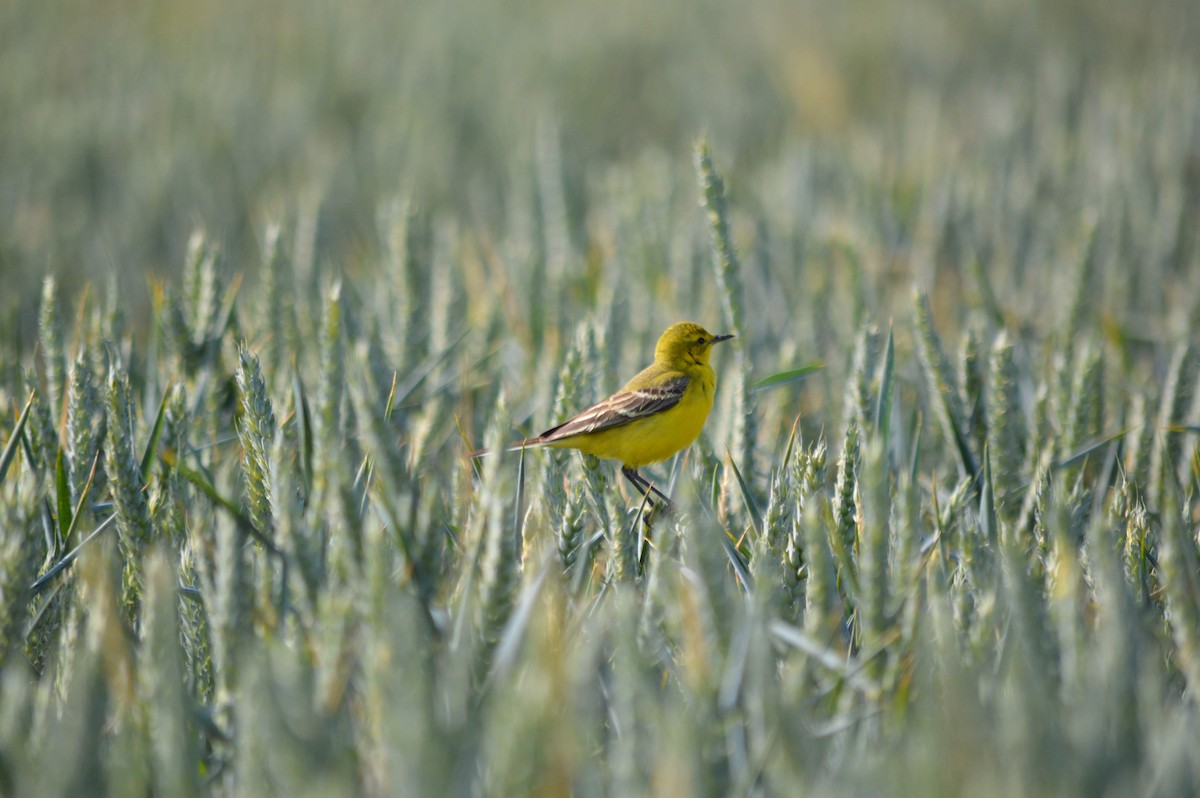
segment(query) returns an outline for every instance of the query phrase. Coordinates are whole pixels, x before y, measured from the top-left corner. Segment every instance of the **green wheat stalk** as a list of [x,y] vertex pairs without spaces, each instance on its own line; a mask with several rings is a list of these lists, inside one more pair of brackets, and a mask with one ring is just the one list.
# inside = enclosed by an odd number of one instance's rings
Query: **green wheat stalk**
[[968,326],[961,339],[958,360],[958,383],[960,391],[960,405],[963,409],[965,417],[965,428],[974,451],[982,453],[986,439],[986,422],[987,414],[986,397],[984,388],[982,359],[979,336],[973,326]]
[[1013,345],[1003,330],[993,343],[989,367],[989,396],[986,407],[987,439],[993,470],[997,507],[1003,517],[1011,521],[1019,508],[1017,491],[1021,486],[1027,436],[1025,420],[1021,409]]
[[1179,502],[1178,490],[1168,483],[1164,488],[1158,551],[1159,582],[1165,598],[1166,616],[1175,646],[1175,660],[1193,693],[1200,689],[1200,573],[1200,558],[1197,554],[1195,536],[1186,528]]
[[844,424],[848,424],[850,418],[854,417],[859,429],[868,429],[874,418],[873,401],[876,392],[872,387],[872,375],[878,354],[879,342],[879,330],[873,325],[868,323],[861,326],[856,339],[849,370],[843,402],[842,420]]
[[[746,333],[742,268],[732,239],[724,180],[714,167],[707,140],[701,139],[695,147],[695,164],[700,186],[701,198],[708,215],[713,251],[713,259],[725,320],[730,332],[743,339]],[[731,393],[732,423],[730,446],[743,473],[751,475],[755,474],[754,445],[757,435],[757,420],[747,378],[749,366],[745,358],[744,348],[736,351],[736,364],[734,372],[735,390]]]
[[859,506],[859,486],[858,473],[861,454],[858,423],[852,415],[847,424],[841,452],[838,458],[832,506],[833,523],[829,530],[829,546],[838,568],[838,584],[844,596],[853,599],[857,594],[857,584],[855,574],[855,546],[857,534]]
[[198,794],[199,759],[195,744],[196,736],[191,722],[192,704],[185,691],[184,663],[180,647],[179,602],[175,569],[165,554],[160,550],[149,558],[146,568],[146,603],[143,624],[143,638],[138,659],[139,691],[147,712],[147,724],[154,794],[174,798],[185,798]]
[[919,289],[914,295],[917,334],[916,339],[917,351],[928,389],[933,396],[935,414],[941,426],[947,442],[958,453],[960,475],[974,478],[978,473],[978,459],[972,447],[968,433],[970,429],[967,416],[962,407],[960,391],[945,354],[940,337],[934,325],[932,312],[927,294]]
[[[509,484],[506,472],[502,470],[501,457],[490,457],[485,463],[477,497],[477,508],[472,525],[482,537],[477,602],[477,624],[483,645],[479,664],[486,669],[490,664],[491,655],[512,609],[521,568],[520,557],[521,551],[515,531],[506,525]],[[485,442],[494,450],[502,448],[511,425],[505,400],[501,392]]]
[[66,444],[70,462],[69,481],[72,502],[78,502],[80,495],[86,484],[92,463],[101,445],[105,419],[105,410],[87,357],[81,352],[75,361],[70,372],[67,403]]
[[1168,433],[1168,429],[1175,425],[1186,423],[1185,414],[1190,406],[1200,365],[1200,358],[1190,343],[1181,343],[1174,349],[1166,376],[1157,419],[1158,427],[1156,443],[1152,452],[1149,478],[1150,498],[1153,506],[1161,507],[1164,501],[1165,492],[1172,488],[1177,481],[1176,468],[1179,463],[1182,450],[1182,436]]
[[271,401],[261,371],[258,357],[242,348],[239,352],[239,366],[236,372],[236,381],[241,402],[242,413],[237,432],[243,447],[242,467],[250,517],[256,529],[269,536],[274,528],[274,499],[272,491],[269,456],[269,447],[274,439],[276,423]]
[[107,394],[107,438],[105,450],[105,470],[109,480],[117,522],[117,540],[122,559],[122,605],[130,620],[137,616],[143,585],[143,553],[153,538],[154,534],[143,485],[139,459],[134,447],[133,416],[129,396],[128,376],[115,370],[109,380]]
[[58,286],[54,275],[48,275],[43,282],[43,288],[38,317],[39,341],[46,374],[46,395],[47,403],[56,418],[61,405],[66,379],[66,358],[64,350],[64,327],[58,299]]

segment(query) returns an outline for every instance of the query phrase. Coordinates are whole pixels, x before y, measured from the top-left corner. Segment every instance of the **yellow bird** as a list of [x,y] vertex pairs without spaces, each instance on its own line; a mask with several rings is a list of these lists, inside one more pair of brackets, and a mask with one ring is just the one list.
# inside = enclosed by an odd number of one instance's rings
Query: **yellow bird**
[[652,491],[665,501],[670,501],[637,472],[640,467],[667,459],[688,446],[697,438],[712,408],[717,378],[709,363],[712,345],[735,337],[730,334],[713,335],[696,323],[678,322],[663,331],[656,345],[654,362],[634,377],[617,393],[536,436],[511,445],[508,450],[539,446],[577,449],[588,454],[621,462],[623,475],[643,494]]

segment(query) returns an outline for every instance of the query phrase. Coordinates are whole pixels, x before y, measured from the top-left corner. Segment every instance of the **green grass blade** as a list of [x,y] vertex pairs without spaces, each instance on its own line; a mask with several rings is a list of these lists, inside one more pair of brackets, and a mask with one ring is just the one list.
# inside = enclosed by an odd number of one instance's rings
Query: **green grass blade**
[[919,410],[914,413],[910,438],[912,442],[912,449],[909,466],[909,479],[914,485],[917,481],[920,464],[921,446],[921,435],[923,428],[923,416]]
[[250,518],[237,503],[226,497],[222,496],[210,480],[203,472],[189,468],[181,462],[177,462],[175,468],[178,474],[196,487],[207,497],[220,507],[229,513],[242,528],[246,532],[273,554],[280,554],[279,550],[269,538],[264,535],[262,531],[256,528]]
[[998,539],[998,529],[991,470],[989,450],[985,444],[983,455],[983,466],[981,479],[980,502],[979,515],[984,539],[993,543]]
[[744,591],[748,592],[752,589],[753,581],[744,558],[728,535],[723,533],[720,538],[725,552],[735,572]]
[[0,484],[2,484],[11,463],[15,456],[17,448],[22,440],[24,430],[35,396],[32,391],[17,420],[12,433],[0,459]]
[[57,509],[58,545],[62,545],[66,541],[65,530],[73,527],[73,518],[66,464],[64,448],[60,445],[57,450],[55,462],[55,485]]
[[798,414],[792,423],[788,441],[783,458],[778,465],[780,469],[788,468],[792,462],[794,449],[798,436],[800,421],[800,417]]
[[957,419],[950,417],[950,423],[953,433],[953,443],[965,476],[971,478],[978,487],[980,471],[975,456],[971,449],[965,433]]
[[393,377],[389,393],[384,411],[384,421],[390,421],[392,414],[396,397],[396,393],[398,376],[398,372],[393,371]]
[[1190,468],[1193,479],[1193,490],[1200,485],[1200,446],[1194,448],[1192,456],[1190,460]]
[[[30,619],[25,628],[24,637],[27,641],[38,629],[46,618],[49,610],[57,598],[63,587],[63,583],[59,583],[54,590],[34,611]],[[35,598],[38,592],[45,588],[43,587],[34,592],[31,592],[31,599]]]
[[[414,397],[415,392],[424,385],[428,377],[452,355],[469,334],[469,327],[460,332],[439,351],[428,355],[408,373],[405,381],[396,385],[393,392],[394,396],[390,401],[393,407],[410,407],[419,405],[421,401],[435,394],[449,385],[458,383],[461,378],[461,374],[456,374],[446,379],[442,386],[432,389],[423,397]],[[463,371],[472,372],[480,365],[490,359],[499,349],[493,349]]]
[[170,384],[163,392],[156,417],[140,466],[143,483],[148,483],[153,466],[154,458],[163,429],[168,399],[170,392]]
[[771,635],[783,643],[803,653],[828,670],[842,676],[851,685],[872,695],[877,694],[880,689],[878,685],[862,674],[856,664],[845,659],[834,651],[822,645],[801,630],[780,620],[773,620],[768,627]]
[[758,393],[799,381],[810,374],[825,368],[825,364],[821,362],[816,362],[801,367],[779,372],[762,379],[752,384],[751,389],[752,393]]
[[741,494],[752,521],[756,535],[761,535],[763,527],[763,516],[731,453],[727,450],[727,461],[733,470]]
[[1129,427],[1097,440],[1088,443],[1064,459],[1054,464],[1051,470],[1061,470],[1072,466],[1080,462],[1092,454],[1121,439],[1137,428]]
[[889,441],[892,402],[894,389],[894,331],[889,327],[889,334],[881,367],[881,377],[874,411],[873,428],[886,449]]
[[96,452],[87,480],[76,502],[74,510],[71,516],[71,521],[63,536],[64,545],[69,541],[78,524],[93,484],[100,459],[102,455],[102,450]]
[[78,557],[79,552],[108,528],[116,519],[115,513],[107,518],[77,546],[58,561],[32,584],[30,588],[31,595],[35,595],[42,591],[49,584]]
[[636,541],[634,549],[634,559],[637,565],[637,572],[639,576],[644,575],[645,559],[647,548],[646,524],[644,522],[648,510],[651,506],[651,491],[646,491],[642,496],[637,512],[632,514],[629,527],[626,532],[627,537]]
[[526,447],[521,447],[518,466],[512,533],[515,539],[519,558],[523,557],[523,544],[525,509],[526,454]]
[[292,388],[295,419],[300,455],[301,469],[304,480],[305,495],[309,495],[311,491],[313,482],[313,434],[310,409],[305,390],[299,372],[295,371],[293,375]]
[[933,313],[928,295],[921,289],[914,293],[917,350],[930,399],[946,440],[958,456],[960,476],[969,477],[978,484],[979,469],[975,454],[970,446],[967,416],[962,407],[959,389],[954,373],[945,355],[941,338],[934,324]]

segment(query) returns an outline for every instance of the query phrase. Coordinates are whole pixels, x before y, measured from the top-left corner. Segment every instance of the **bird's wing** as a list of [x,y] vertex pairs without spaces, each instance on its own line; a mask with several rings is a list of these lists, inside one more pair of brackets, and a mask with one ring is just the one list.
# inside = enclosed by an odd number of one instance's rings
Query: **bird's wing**
[[656,385],[633,389],[625,389],[583,411],[567,421],[525,442],[529,444],[548,443],[579,435],[599,432],[621,426],[666,410],[679,403],[690,382],[690,377],[681,374]]

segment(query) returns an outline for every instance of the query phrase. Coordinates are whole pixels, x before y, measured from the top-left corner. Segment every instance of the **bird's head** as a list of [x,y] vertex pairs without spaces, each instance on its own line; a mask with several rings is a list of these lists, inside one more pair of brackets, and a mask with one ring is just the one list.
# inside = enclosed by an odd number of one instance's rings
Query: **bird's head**
[[716,343],[733,338],[732,334],[712,334],[699,325],[691,322],[678,322],[667,328],[660,337],[656,346],[655,359],[657,363],[678,370],[685,370],[690,367],[708,364],[712,346]]

